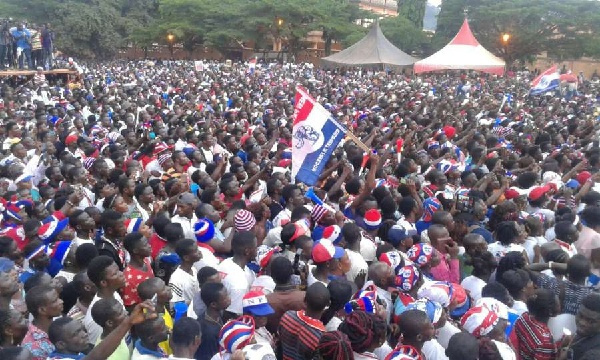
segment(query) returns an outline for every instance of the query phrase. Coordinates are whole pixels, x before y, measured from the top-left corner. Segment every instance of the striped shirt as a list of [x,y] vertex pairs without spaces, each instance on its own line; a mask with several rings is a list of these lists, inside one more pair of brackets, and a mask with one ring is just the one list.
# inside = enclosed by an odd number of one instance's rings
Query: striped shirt
[[557,346],[547,325],[536,320],[528,313],[524,313],[515,323],[513,330],[510,336],[510,340],[516,351],[518,358],[522,360],[552,360],[556,359],[558,352]]
[[290,310],[283,315],[278,330],[282,348],[283,360],[298,360],[313,359],[322,335],[326,330],[323,324],[320,320],[308,317],[303,310],[297,311]]

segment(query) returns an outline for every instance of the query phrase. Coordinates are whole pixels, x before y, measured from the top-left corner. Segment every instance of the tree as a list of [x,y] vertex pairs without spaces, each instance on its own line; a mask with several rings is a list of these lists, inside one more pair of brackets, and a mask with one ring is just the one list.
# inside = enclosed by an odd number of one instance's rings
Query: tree
[[388,18],[382,20],[380,25],[384,34],[395,46],[408,53],[422,53],[424,49],[430,41],[428,37],[421,28],[417,27],[409,20],[399,15],[398,17]]
[[322,30],[323,34],[325,56],[331,55],[331,48],[333,41],[340,41],[351,36],[358,37],[358,41],[366,33],[365,29],[354,22],[358,19],[370,18],[373,14],[361,11],[357,5],[349,2],[341,2],[334,0],[322,0],[316,2],[314,10],[315,14],[312,23],[312,27],[316,29]]
[[56,34],[56,47],[70,54],[82,57],[104,59],[113,57],[120,48],[126,45],[128,37],[134,28],[141,26],[152,17],[150,11],[154,6],[154,1],[132,0],[70,0],[54,1],[32,0],[5,0],[2,5],[6,15],[17,19],[26,20],[31,24],[41,24],[50,22]]
[[[600,1],[573,0],[567,1],[555,0],[444,0],[438,19],[438,27],[433,42],[435,49],[444,45],[456,34],[464,17],[463,11],[467,8],[470,26],[475,35],[484,47],[500,56],[504,57],[509,63],[513,61],[529,61],[545,50],[557,60],[568,58],[577,58],[590,53],[588,46],[596,38],[600,28]],[[500,40],[505,33],[510,34],[509,42],[505,44]]]
[[417,28],[423,30],[423,21],[427,4],[427,0],[398,0],[397,4],[398,6],[398,15],[407,19]]

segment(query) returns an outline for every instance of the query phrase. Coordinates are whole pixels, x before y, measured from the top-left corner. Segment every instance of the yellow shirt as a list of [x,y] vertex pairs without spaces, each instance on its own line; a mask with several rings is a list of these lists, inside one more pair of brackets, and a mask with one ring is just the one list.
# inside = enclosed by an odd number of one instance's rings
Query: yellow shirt
[[[124,338],[123,338],[120,343],[116,350],[106,359],[108,360],[130,360],[131,356],[131,352]],[[97,345],[103,340],[99,337],[96,342],[96,346]]]
[[[163,319],[166,327],[168,328],[170,332],[172,331],[174,322],[170,314],[166,308],[163,314]],[[171,349],[169,344],[169,340],[164,341],[158,344],[161,349],[168,355],[172,355],[172,349]]]

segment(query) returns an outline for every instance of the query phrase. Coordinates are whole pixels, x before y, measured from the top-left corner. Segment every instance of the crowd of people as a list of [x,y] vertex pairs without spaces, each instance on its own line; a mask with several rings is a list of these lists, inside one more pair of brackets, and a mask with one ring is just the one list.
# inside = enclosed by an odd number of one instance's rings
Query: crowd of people
[[[77,65],[82,74],[80,84],[2,84],[0,110],[0,359],[197,359],[202,360],[279,359],[480,360],[599,359],[600,350],[600,116],[600,91],[585,80],[568,101],[553,92],[539,96],[528,96],[532,74],[524,70],[507,78],[468,72],[416,76],[361,69],[328,71],[305,64],[259,64],[250,72],[246,64],[206,62],[199,72],[192,62],[114,62]],[[316,184],[310,187],[291,178],[295,86],[301,86],[371,150],[366,152],[348,137],[334,150]]]
[[12,19],[0,19],[0,71],[17,68],[21,70],[26,68],[31,70],[40,68],[44,70],[49,70],[53,67],[54,33],[49,24],[37,25],[20,22],[16,22]]

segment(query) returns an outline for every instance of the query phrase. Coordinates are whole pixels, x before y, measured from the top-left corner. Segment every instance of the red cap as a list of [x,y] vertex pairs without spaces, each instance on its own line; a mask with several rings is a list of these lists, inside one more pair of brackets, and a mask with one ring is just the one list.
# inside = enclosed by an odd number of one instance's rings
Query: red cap
[[280,167],[287,167],[291,165],[292,161],[291,159],[282,159],[278,162],[277,166]]
[[454,127],[450,126],[445,126],[444,128],[443,126],[443,131],[446,136],[448,139],[452,139],[455,135],[456,134],[456,130]]
[[547,186],[535,187],[529,194],[529,199],[535,201],[539,199],[543,196],[549,191],[550,191],[551,187],[546,185]]
[[505,198],[508,200],[510,200],[519,197],[519,193],[516,190],[508,188],[504,193]]
[[74,134],[73,134],[66,136],[65,143],[66,145],[70,145],[72,143],[77,141],[78,139],[78,135]]
[[577,175],[576,180],[582,185],[589,179],[591,178],[591,173],[587,171],[582,171]]

